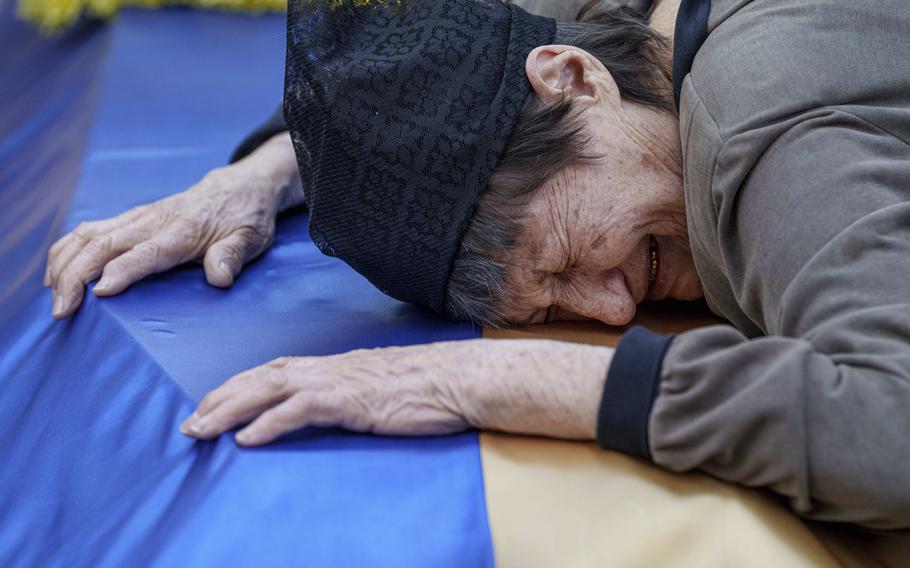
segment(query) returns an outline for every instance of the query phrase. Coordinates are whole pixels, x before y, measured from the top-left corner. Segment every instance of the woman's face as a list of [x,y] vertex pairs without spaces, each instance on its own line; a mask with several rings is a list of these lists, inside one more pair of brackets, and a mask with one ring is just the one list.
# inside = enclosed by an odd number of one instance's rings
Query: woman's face
[[507,279],[512,289],[502,311],[512,323],[537,323],[549,320],[591,318],[613,325],[624,325],[634,317],[637,305],[645,300],[675,299],[690,300],[703,296],[689,246],[682,181],[682,162],[677,119],[672,113],[621,100],[615,82],[605,68],[586,52],[563,46],[545,46],[530,53],[527,65],[528,77],[536,93],[546,102],[572,96],[592,142],[588,152],[600,158],[596,162],[570,166],[542,186],[533,196]]
[[508,278],[512,292],[505,313],[510,322],[527,324],[553,320],[591,318],[613,325],[625,325],[635,316],[637,304],[643,301],[670,298],[688,300],[702,297],[702,291],[689,248],[682,203],[659,202],[660,192],[636,185],[634,177],[624,178],[606,173],[597,165],[570,168],[539,190],[532,202]]

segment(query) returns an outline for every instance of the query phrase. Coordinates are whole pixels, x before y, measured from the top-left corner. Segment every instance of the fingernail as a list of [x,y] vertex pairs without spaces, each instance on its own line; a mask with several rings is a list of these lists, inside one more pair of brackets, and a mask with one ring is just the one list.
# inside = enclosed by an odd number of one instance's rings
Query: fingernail
[[189,424],[188,428],[189,432],[195,435],[200,435],[204,434],[207,429],[208,425],[206,419],[200,418]]
[[59,316],[63,311],[63,299],[60,297],[55,297],[53,303],[52,314],[53,318]]
[[239,443],[244,445],[254,443],[254,439],[252,435],[246,430],[242,430],[235,435],[235,441]]
[[200,418],[197,412],[193,412],[190,416],[186,418],[180,426],[180,430],[185,434],[196,433],[196,424]]
[[228,264],[224,261],[220,261],[219,264],[219,268],[226,274],[232,278],[233,278],[233,272]]
[[94,291],[105,291],[111,286],[110,280],[106,278],[102,278],[94,287]]

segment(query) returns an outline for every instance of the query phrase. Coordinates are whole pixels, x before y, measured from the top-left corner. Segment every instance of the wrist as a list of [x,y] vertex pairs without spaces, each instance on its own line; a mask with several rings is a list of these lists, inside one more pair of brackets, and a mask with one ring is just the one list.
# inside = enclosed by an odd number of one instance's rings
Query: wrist
[[614,352],[611,348],[546,340],[481,340],[472,351],[460,358],[462,374],[451,382],[457,404],[466,420],[476,428],[571,439],[592,440],[596,439],[598,411],[608,368]]
[[229,166],[244,175],[262,180],[260,187],[274,199],[278,212],[303,204],[305,199],[295,155],[289,132],[285,131],[272,137],[243,159]]

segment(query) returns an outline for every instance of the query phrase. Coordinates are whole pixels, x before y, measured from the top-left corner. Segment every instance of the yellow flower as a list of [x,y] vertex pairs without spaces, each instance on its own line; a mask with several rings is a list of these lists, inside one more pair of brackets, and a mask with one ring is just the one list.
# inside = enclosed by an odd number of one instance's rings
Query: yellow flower
[[62,29],[77,19],[83,8],[83,0],[20,0],[17,10],[19,16],[35,23],[44,30],[51,31]]
[[[49,32],[58,32],[74,22],[83,11],[93,17],[108,19],[114,16],[122,6],[135,6],[149,8],[155,8],[172,5],[181,5],[237,11],[274,12],[282,12],[286,10],[286,0],[20,0],[16,11],[20,17],[35,24],[43,30]],[[367,3],[371,0],[354,0],[356,2]]]
[[106,19],[113,17],[122,5],[121,0],[87,0],[87,11],[93,16]]

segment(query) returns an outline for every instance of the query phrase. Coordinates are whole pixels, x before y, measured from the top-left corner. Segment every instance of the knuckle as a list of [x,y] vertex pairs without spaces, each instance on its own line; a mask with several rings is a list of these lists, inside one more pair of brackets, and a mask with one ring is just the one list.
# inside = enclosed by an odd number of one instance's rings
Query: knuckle
[[161,258],[162,251],[160,246],[157,242],[151,241],[144,241],[136,246],[133,250],[138,257],[144,260],[156,261]]
[[73,267],[68,267],[57,277],[57,285],[55,289],[63,295],[69,295],[72,288],[78,285],[82,285],[82,282],[77,271]]
[[58,275],[56,279],[60,289],[64,289],[78,285],[84,285],[87,276],[90,271],[82,262],[75,261],[68,264]]
[[252,375],[252,381],[258,386],[273,391],[284,391],[288,384],[288,379],[286,374],[281,372],[259,372]]
[[219,256],[224,257],[235,259],[239,261],[243,259],[243,252],[240,246],[234,243],[223,243],[219,245]]
[[288,366],[291,362],[292,358],[287,356],[283,356],[272,360],[265,365],[269,368],[276,369],[282,369]]
[[95,222],[80,222],[71,234],[82,239],[88,239],[94,235]]
[[176,246],[183,248],[192,248],[198,246],[203,240],[203,234],[205,231],[206,220],[202,219],[191,219],[184,217],[176,217],[170,224],[170,229],[172,234],[176,239]]
[[203,397],[198,406],[197,410],[200,414],[204,414],[210,411],[215,405],[217,396],[216,391],[212,391]]
[[241,419],[246,408],[243,404],[241,400],[233,399],[226,399],[223,404],[219,405],[215,411],[211,414],[213,422],[218,430],[223,430],[229,428]]
[[71,233],[62,237],[53,243],[49,249],[48,254],[50,258],[54,258],[71,239]]
[[85,246],[85,251],[93,256],[107,253],[111,249],[112,243],[111,237],[107,234],[93,236]]
[[153,209],[151,205],[143,204],[145,205],[138,205],[128,211],[117,217],[117,220],[121,222],[123,225],[127,225],[138,222],[144,221],[145,219]]
[[125,221],[134,223],[137,222],[155,221],[156,222],[163,217],[161,209],[162,209],[158,202],[139,205],[124,213],[123,217]]
[[80,302],[83,296],[83,290],[82,285],[75,285],[67,289],[62,290],[60,294],[63,299],[64,303],[68,305],[78,302]]

